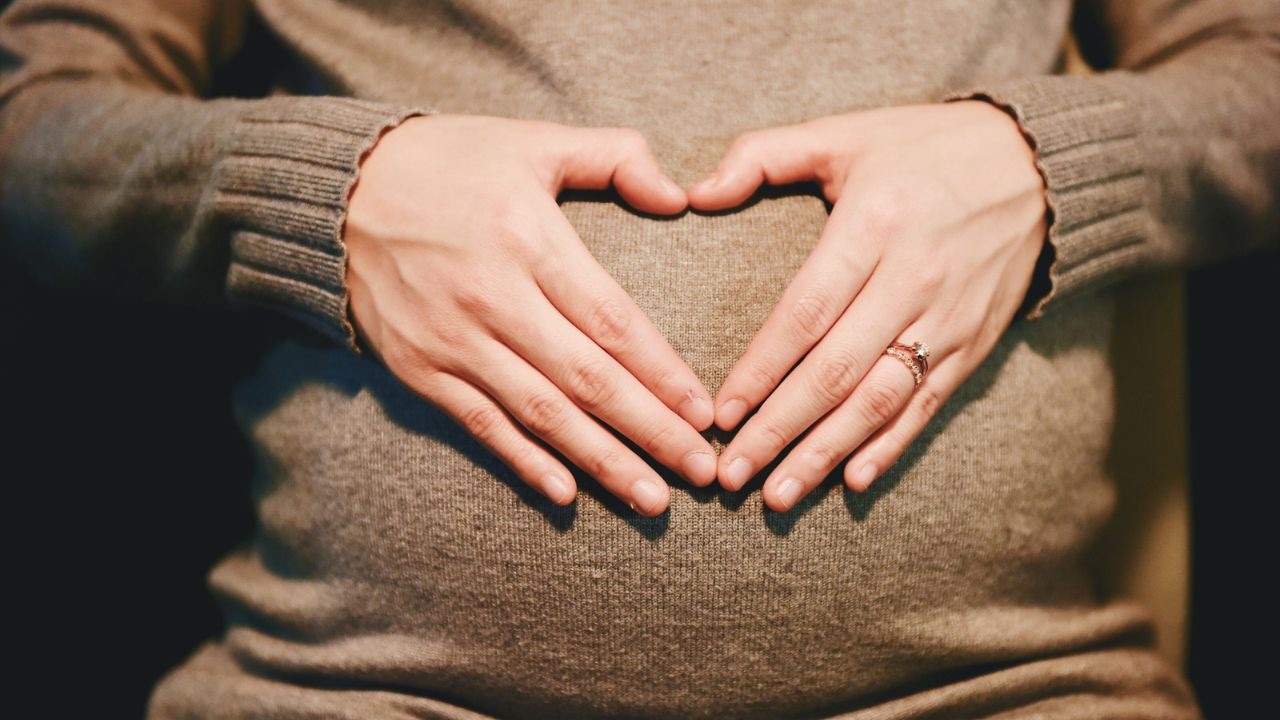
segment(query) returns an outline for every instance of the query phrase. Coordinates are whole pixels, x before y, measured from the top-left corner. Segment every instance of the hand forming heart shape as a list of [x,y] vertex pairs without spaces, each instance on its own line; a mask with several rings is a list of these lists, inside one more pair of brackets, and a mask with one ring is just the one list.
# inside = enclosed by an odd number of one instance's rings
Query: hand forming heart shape
[[[666,510],[670,490],[650,466],[594,420],[599,418],[697,486],[716,481],[735,491],[801,433],[810,432],[765,481],[765,500],[775,511],[788,509],[873,433],[845,470],[848,487],[859,491],[898,457],[956,387],[986,357],[1026,296],[1045,233],[1045,192],[1030,149],[1011,116],[981,100],[863,111],[740,135],[711,178],[684,191],[661,172],[640,132],[625,128],[577,128],[549,122],[444,114],[412,119],[387,133],[363,162],[344,223],[351,319],[363,343],[409,388],[443,409],[529,483],[561,505],[574,500],[574,480],[562,463],[528,433],[543,439],[633,508],[651,517]],[[715,401],[641,309],[595,261],[555,202],[562,188],[616,188],[637,209],[659,214],[733,207],[765,183],[782,184],[816,179],[834,208],[818,244],[723,384]],[[898,339],[932,346],[931,369],[913,394],[914,377],[884,349]],[[713,422],[728,430],[764,400],[718,460],[701,432]]]
[[[1012,116],[982,100],[901,106],[826,117],[796,125],[744,133],[736,139],[714,173],[688,190],[693,207],[715,210],[739,204],[760,185],[816,180],[834,207],[819,242],[723,384],[716,397],[716,424],[725,430],[736,426],[750,409],[766,400],[720,455],[718,476],[723,487],[735,491],[805,430],[807,434],[764,481],[765,502],[775,510],[788,510],[852,452],[843,474],[850,489],[862,491],[903,453],[951,394],[987,356],[1026,300],[1046,235],[1046,191],[1031,148]],[[918,340],[930,346],[929,371],[918,387],[909,368],[884,350],[896,340],[909,345]]]

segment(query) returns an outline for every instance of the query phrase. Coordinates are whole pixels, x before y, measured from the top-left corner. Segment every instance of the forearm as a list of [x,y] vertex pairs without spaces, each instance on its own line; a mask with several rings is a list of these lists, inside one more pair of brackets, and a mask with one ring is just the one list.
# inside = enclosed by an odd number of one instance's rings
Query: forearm
[[[347,199],[361,158],[384,131],[421,109],[335,97],[204,98],[193,93],[209,83],[212,71],[173,58],[175,41],[134,58],[120,48],[145,44],[150,35],[125,38],[126,28],[143,21],[113,5],[97,3],[99,15],[118,13],[111,32],[96,34],[85,28],[101,20],[90,9],[58,15],[31,11],[48,3],[30,2],[16,8],[27,12],[19,24],[8,12],[0,26],[0,45],[16,59],[0,73],[0,219],[7,256],[51,283],[93,287],[187,302],[235,302],[265,306],[295,317],[355,349],[354,332],[348,319],[341,230]],[[160,66],[189,69],[174,80]],[[199,35],[205,27],[195,22],[181,38]],[[160,21],[149,32],[178,32]]]
[[1052,219],[1047,239],[1053,264],[1037,285],[1048,290],[1035,300],[1027,317],[1034,320],[1072,296],[1112,284],[1132,274],[1172,268],[1191,268],[1252,252],[1277,239],[1280,207],[1276,199],[1280,183],[1280,98],[1280,27],[1275,12],[1256,16],[1226,12],[1223,21],[1202,20],[1127,39],[1116,67],[1085,76],[1039,76],[994,83],[949,96],[989,98],[1015,115],[1036,150],[1037,164],[1045,176]]

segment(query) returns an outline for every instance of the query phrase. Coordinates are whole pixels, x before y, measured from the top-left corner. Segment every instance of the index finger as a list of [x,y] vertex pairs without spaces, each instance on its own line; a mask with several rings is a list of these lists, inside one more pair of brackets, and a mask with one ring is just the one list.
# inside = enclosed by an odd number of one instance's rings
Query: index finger
[[852,204],[837,202],[814,249],[797,272],[755,336],[730,370],[715,399],[717,425],[726,431],[734,428],[748,412],[771,393],[805,353],[821,340],[848,307],[875,267],[879,253],[874,251],[858,252],[852,245],[856,241],[845,218],[852,212]]
[[553,244],[560,252],[534,269],[534,277],[546,296],[560,312],[628,370],[661,401],[701,432],[713,423],[714,413],[709,392],[639,305],[593,257],[553,199],[554,211],[548,213]]

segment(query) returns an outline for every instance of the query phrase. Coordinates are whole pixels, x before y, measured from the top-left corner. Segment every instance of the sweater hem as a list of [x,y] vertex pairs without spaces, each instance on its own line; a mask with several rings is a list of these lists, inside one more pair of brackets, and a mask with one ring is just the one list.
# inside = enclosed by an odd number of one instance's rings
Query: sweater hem
[[1090,76],[1052,75],[1020,79],[946,94],[944,102],[971,100],[988,102],[1012,116],[1034,153],[1036,167],[1046,185],[1046,237],[1028,291],[1016,316],[1034,321],[1076,296],[1118,280],[1141,262],[1149,218],[1145,204],[1148,180],[1139,145],[1135,110],[1127,99]]
[[365,353],[352,318],[346,278],[347,254],[343,239],[348,201],[363,161],[383,135],[410,117],[437,113],[434,108],[399,106],[339,97],[291,97],[268,100],[240,118],[232,129],[228,147],[215,170],[215,207],[230,226],[231,260],[226,289],[231,302],[267,307],[300,320],[359,355]]

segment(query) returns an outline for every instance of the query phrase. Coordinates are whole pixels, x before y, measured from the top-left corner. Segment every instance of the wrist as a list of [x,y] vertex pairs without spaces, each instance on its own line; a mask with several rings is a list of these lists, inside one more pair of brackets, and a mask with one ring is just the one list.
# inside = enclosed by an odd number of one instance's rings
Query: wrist
[[1053,214],[1050,202],[1048,178],[1038,156],[1035,140],[1026,130],[1015,113],[1007,106],[991,101],[982,95],[971,99],[953,100],[953,104],[980,106],[1000,135],[1007,139],[1000,147],[1007,149],[1010,167],[1014,168],[1021,179],[1018,186],[1036,195],[1041,220],[1040,231],[1034,235],[1038,254],[1032,266],[1026,292],[1015,313],[1015,319],[1027,318],[1049,293],[1052,286],[1049,272],[1055,258],[1054,248],[1049,238],[1049,229],[1052,224]]
[[945,96],[945,102],[984,101],[1012,116],[1034,150],[1036,167],[1041,171],[1047,190],[1046,242],[1050,256],[1047,268],[1038,265],[1036,281],[1048,289],[1037,298],[1023,317],[1032,321],[1072,298],[1116,281],[1133,268],[1142,254],[1150,216],[1146,204],[1148,186],[1139,139],[1139,117],[1124,91],[1096,76],[1050,75],[1011,79],[987,86],[954,91]]

